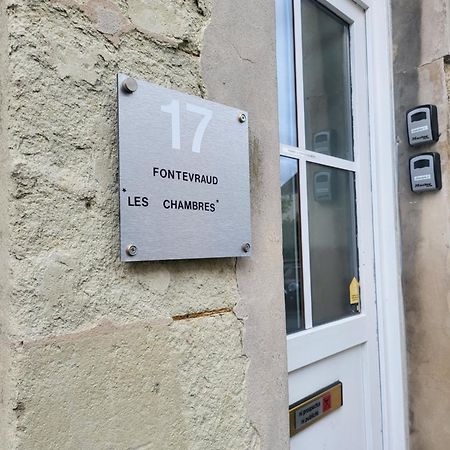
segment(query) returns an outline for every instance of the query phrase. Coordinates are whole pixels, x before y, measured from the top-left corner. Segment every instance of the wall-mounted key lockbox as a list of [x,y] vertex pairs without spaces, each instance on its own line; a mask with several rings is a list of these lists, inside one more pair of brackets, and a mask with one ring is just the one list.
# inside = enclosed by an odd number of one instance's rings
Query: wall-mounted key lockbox
[[441,177],[441,166],[439,153],[433,152],[425,153],[411,157],[409,162],[411,186],[412,192],[418,192],[440,190],[442,186]]
[[437,109],[435,105],[423,105],[413,108],[407,112],[407,126],[409,145],[413,146],[417,146],[432,142],[438,142],[439,136]]

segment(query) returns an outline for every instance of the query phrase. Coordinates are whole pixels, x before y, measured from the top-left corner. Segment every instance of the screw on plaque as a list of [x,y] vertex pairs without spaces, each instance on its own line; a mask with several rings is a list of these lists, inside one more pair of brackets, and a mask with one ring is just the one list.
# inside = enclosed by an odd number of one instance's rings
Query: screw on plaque
[[246,243],[242,244],[242,248],[241,246],[243,252],[247,253],[249,252],[251,247],[250,243]]
[[126,249],[127,254],[130,256],[135,256],[137,253],[137,246],[133,245],[129,245]]
[[135,79],[131,78],[126,78],[122,83],[122,87],[125,92],[129,93],[133,93],[137,90],[138,86],[138,85]]
[[238,121],[242,123],[246,122],[247,118],[246,114],[242,113],[241,113],[238,118],[240,120]]

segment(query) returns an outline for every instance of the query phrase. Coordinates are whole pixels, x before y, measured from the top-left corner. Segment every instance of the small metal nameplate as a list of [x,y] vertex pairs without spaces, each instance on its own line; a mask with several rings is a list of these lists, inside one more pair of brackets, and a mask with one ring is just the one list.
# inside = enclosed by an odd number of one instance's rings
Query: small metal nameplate
[[324,417],[331,412],[341,407],[343,403],[342,396],[342,383],[339,381],[301,400],[290,406],[289,412],[290,428],[290,435],[291,437],[311,424]]
[[243,111],[119,74],[117,78],[120,205],[120,252],[122,261],[166,260],[247,256],[251,253],[250,199],[248,133],[247,113]]

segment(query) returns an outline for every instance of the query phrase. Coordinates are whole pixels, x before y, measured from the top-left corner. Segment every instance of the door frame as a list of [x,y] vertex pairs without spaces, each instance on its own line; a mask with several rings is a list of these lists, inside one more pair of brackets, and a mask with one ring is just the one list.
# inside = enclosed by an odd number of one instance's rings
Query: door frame
[[409,444],[406,355],[403,302],[401,284],[401,256],[399,215],[397,190],[397,167],[398,161],[396,149],[394,117],[393,76],[390,0],[352,0],[366,11],[368,85],[369,89],[369,119],[371,158],[370,170],[372,194],[373,237],[377,320],[378,330],[381,403],[382,407],[382,431],[383,449],[388,450],[408,450]]
[[383,444],[385,450],[407,450],[409,446],[408,410],[405,333],[403,301],[401,283],[401,255],[397,170],[398,164],[394,117],[393,71],[390,0],[354,1],[366,9],[368,65],[370,139],[373,151],[371,156],[374,244],[379,343],[382,412],[383,428]]

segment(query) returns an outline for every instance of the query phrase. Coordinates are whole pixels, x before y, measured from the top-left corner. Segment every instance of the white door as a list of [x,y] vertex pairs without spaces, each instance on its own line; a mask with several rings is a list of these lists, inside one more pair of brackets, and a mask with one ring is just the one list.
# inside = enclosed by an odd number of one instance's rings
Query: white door
[[283,243],[289,382],[291,449],[364,450],[382,448],[382,430],[375,286],[370,156],[366,23],[364,10],[351,0],[277,0],[277,44],[281,154],[281,192],[283,227]]

